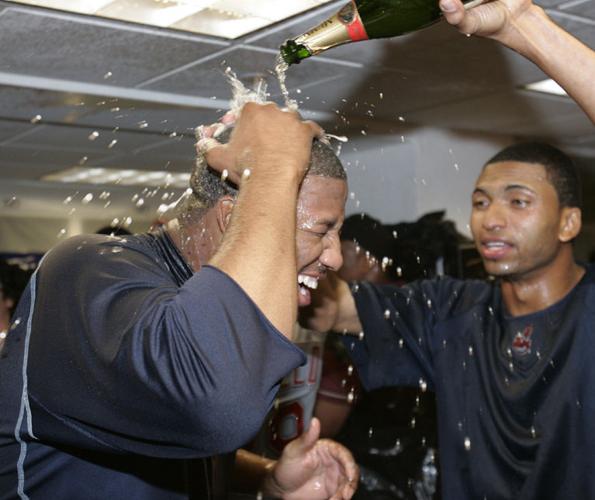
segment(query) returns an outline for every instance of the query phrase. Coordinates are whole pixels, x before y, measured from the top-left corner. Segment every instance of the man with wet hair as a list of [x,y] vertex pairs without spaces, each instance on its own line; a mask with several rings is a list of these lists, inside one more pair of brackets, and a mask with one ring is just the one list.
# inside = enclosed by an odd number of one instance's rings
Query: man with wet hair
[[[335,270],[342,265],[337,235],[342,222],[347,188],[342,167],[326,145],[316,142],[311,156],[312,141],[323,133],[319,127],[272,105],[246,104],[224,152],[239,160],[230,162],[229,178],[241,187],[232,191],[200,161],[192,182],[193,192],[180,215],[153,233],[127,236],[83,235],[70,238],[46,253],[20,302],[0,360],[0,498],[224,499],[231,481],[223,473],[230,464],[229,457],[212,460],[208,457],[232,452],[254,437],[274,400],[281,378],[304,361],[304,354],[290,342],[299,304],[309,301],[309,292],[328,269]],[[357,482],[357,469],[348,450],[333,441],[317,440],[320,424],[314,420],[307,433],[289,445],[278,462],[238,452],[237,468],[245,472],[238,478],[268,496],[292,499],[350,498]],[[290,155],[281,165],[278,150]]]
[[595,438],[590,430],[595,409],[595,397],[590,389],[595,381],[594,348],[595,322],[595,267],[578,264],[573,257],[573,241],[581,229],[580,183],[570,158],[550,145],[525,142],[505,148],[486,163],[477,181],[472,197],[471,228],[475,244],[491,281],[465,281],[448,278],[414,282],[402,288],[361,283],[352,289],[344,282],[337,281],[332,295],[328,293],[315,321],[316,326],[354,333],[364,332],[363,340],[345,340],[366,389],[407,384],[434,389],[437,395],[442,495],[445,500],[491,498],[535,500],[595,497]]

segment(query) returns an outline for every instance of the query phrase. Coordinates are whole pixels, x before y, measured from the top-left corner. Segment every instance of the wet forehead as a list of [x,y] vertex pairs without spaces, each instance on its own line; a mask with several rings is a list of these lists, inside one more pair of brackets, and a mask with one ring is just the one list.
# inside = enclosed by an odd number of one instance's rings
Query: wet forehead
[[347,184],[345,180],[312,175],[308,175],[304,180],[300,189],[298,200],[298,218],[303,219],[308,219],[310,223],[321,223],[332,224],[343,220],[345,204],[347,193]]
[[503,191],[516,187],[526,187],[536,192],[547,191],[554,191],[554,187],[549,180],[544,166],[536,163],[527,163],[515,161],[507,161],[489,164],[485,166],[476,182],[476,190],[489,191],[487,192]]

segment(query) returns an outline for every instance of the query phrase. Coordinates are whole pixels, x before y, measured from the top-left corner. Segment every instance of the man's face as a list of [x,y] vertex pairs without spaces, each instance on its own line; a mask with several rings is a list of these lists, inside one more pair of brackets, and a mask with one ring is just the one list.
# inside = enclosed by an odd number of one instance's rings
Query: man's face
[[298,198],[297,209],[297,230],[296,235],[298,278],[298,305],[301,307],[309,305],[311,300],[310,289],[317,287],[318,280],[323,277],[328,269],[335,271],[341,267],[342,261],[339,232],[344,219],[344,210],[347,193],[347,184],[345,180],[311,175],[305,178],[302,184]]
[[547,177],[545,168],[540,164],[506,161],[487,165],[478,179],[472,198],[471,228],[476,246],[482,258],[486,271],[493,276],[520,277],[537,270],[544,268],[555,259],[560,249],[559,235],[562,217],[557,193]]

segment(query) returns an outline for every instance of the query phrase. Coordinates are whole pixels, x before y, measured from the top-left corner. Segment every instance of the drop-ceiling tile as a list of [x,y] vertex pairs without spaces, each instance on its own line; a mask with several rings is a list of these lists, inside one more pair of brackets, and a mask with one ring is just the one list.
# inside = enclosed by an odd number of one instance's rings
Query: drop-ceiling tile
[[[261,77],[265,78],[269,85],[269,92],[273,95],[279,95],[279,86],[276,78],[272,73],[275,55],[267,52],[256,51],[245,48],[239,48],[226,54],[224,58],[211,60],[151,84],[146,88],[176,93],[196,95],[207,97],[212,97],[215,102],[219,99],[227,100],[231,98],[231,88],[225,76],[225,68],[230,67],[244,83],[251,86],[257,78]],[[346,78],[360,69],[313,60],[299,68],[299,71],[289,71],[287,77],[287,84],[290,89],[296,89],[305,84],[310,84],[318,82]]]
[[9,121],[0,119],[0,143],[8,141],[12,138],[24,133],[33,128],[33,125],[28,123],[21,123],[13,121]]
[[132,29],[128,24],[107,21],[91,22],[82,16],[59,14],[24,8],[7,8],[0,17],[0,31],[2,35],[2,56],[0,60],[0,71],[111,85],[134,85],[205,56],[224,47],[225,45],[177,37],[165,32]]

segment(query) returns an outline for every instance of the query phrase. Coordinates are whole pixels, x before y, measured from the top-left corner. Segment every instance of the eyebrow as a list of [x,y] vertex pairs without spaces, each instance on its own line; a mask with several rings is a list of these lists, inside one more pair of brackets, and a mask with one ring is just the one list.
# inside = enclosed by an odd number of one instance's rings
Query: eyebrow
[[[536,192],[528,186],[519,184],[510,184],[505,187],[504,191],[507,192],[515,190],[520,190],[527,191],[533,194],[536,194]],[[473,192],[473,195],[477,194],[481,194],[488,195],[488,191],[480,187],[476,187]]]

